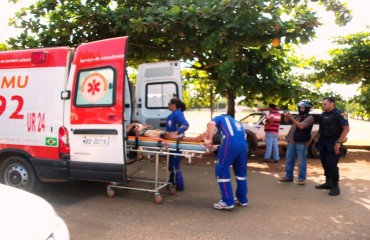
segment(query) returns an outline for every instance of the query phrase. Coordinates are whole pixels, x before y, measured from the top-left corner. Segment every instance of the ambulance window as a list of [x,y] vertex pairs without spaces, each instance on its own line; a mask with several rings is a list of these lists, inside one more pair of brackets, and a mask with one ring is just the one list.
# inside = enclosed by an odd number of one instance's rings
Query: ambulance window
[[168,107],[168,103],[172,97],[178,97],[177,84],[173,82],[168,82],[162,83],[164,82],[160,83],[155,83],[146,85],[146,108],[150,109],[151,108],[163,108],[167,109]]
[[104,68],[84,70],[79,72],[78,77],[77,88],[75,102],[76,106],[110,106],[114,105],[115,81],[115,70],[109,67]]

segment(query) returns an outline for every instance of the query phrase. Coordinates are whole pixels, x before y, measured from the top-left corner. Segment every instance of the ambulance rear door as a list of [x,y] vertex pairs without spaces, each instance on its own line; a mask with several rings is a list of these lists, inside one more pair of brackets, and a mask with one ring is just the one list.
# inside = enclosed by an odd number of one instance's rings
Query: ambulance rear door
[[138,70],[138,74],[135,93],[135,114],[134,119],[142,123],[146,123],[156,128],[164,130],[166,125],[166,119],[170,112],[168,109],[168,102],[174,97],[182,98],[182,93],[181,70],[179,61],[172,61],[168,62],[148,63],[139,65]]
[[124,128],[125,128],[124,113],[125,107],[131,107],[131,102],[126,102],[131,100],[124,95],[130,94],[127,81],[125,67],[125,62],[127,42],[128,37],[120,37],[118,38],[108,39],[84,44],[78,47],[75,54],[71,68],[71,73],[69,78],[68,89],[70,96],[65,109],[66,115],[66,124],[69,133],[70,155],[70,168],[71,176],[77,179],[81,179],[101,181],[125,181],[125,167]]

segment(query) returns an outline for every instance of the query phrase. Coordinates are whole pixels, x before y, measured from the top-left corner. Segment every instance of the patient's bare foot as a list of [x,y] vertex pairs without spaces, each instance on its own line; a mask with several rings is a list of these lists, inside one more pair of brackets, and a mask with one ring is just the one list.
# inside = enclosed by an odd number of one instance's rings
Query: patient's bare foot
[[204,142],[205,139],[207,135],[207,133],[205,132],[201,134],[196,138],[199,139],[199,142]]

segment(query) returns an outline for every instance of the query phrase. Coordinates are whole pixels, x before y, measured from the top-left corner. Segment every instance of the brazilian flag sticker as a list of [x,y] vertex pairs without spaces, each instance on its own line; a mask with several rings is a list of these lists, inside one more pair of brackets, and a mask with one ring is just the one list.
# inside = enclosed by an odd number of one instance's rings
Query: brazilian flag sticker
[[50,137],[46,137],[45,140],[45,145],[48,146],[57,146],[57,138]]

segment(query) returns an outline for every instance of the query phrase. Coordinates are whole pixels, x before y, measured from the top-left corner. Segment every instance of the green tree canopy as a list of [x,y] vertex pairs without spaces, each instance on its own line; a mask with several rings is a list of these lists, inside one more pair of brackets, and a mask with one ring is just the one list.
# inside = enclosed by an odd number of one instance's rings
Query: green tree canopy
[[357,84],[360,83],[360,95],[354,98],[352,101],[362,106],[365,113],[370,113],[370,32],[361,32],[357,33],[335,38],[334,43],[338,44],[338,48],[330,50],[330,60],[311,61],[311,65],[315,70],[313,74],[309,75],[309,80],[319,86],[325,83]]
[[[228,98],[228,113],[234,114],[234,99],[239,96],[244,96],[247,103],[258,97],[265,101],[270,98],[279,99],[287,99],[296,92],[299,82],[289,74],[293,65],[289,58],[289,47],[293,44],[307,43],[315,34],[315,30],[320,24],[310,4],[316,1],[304,0],[252,0],[248,1],[232,0],[160,0],[156,1],[96,0],[87,1],[75,0],[42,0],[26,9],[21,10],[10,23],[25,30],[19,36],[8,41],[12,48],[40,47],[60,45],[75,46],[84,42],[125,35],[131,36],[127,60],[134,66],[142,62],[179,59],[192,63],[192,68],[205,71],[214,84],[217,93]],[[344,24],[351,19],[349,10],[337,0],[319,0],[328,11],[334,11],[338,24]]]
[[8,48],[4,43],[0,43],[0,51],[4,51],[9,49]]

